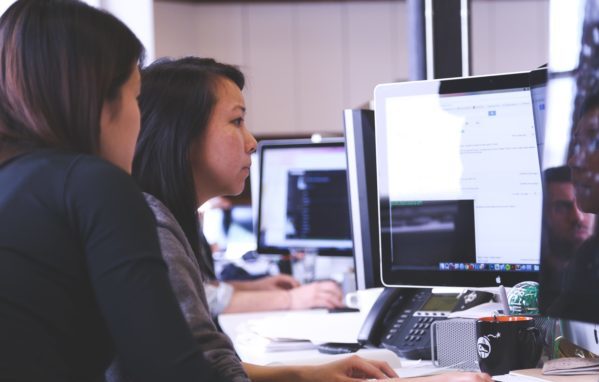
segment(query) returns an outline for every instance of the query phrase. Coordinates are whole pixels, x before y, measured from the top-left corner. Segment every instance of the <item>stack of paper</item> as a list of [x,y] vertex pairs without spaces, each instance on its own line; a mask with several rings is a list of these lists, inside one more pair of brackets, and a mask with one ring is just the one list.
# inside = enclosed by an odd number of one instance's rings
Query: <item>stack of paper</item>
[[285,352],[303,350],[309,350],[316,349],[316,345],[311,342],[306,340],[302,340],[282,338],[268,338],[249,332],[238,335],[236,339],[238,346],[245,347],[249,347],[254,352]]
[[599,359],[591,358],[560,358],[548,361],[544,365],[542,370],[544,375],[576,375],[595,374],[599,374]]
[[547,375],[543,374],[541,369],[524,369],[520,370],[516,370],[512,371],[508,374],[500,376],[493,376],[494,381],[507,382],[598,382],[599,380],[598,375]]
[[328,342],[347,343],[353,343],[357,342],[358,333],[362,325],[364,318],[359,312],[339,313],[330,314],[318,312],[309,312],[300,311],[298,312],[289,312],[285,314],[280,314],[249,321],[247,325],[249,331],[268,339],[281,341],[298,340],[309,341],[316,344]]

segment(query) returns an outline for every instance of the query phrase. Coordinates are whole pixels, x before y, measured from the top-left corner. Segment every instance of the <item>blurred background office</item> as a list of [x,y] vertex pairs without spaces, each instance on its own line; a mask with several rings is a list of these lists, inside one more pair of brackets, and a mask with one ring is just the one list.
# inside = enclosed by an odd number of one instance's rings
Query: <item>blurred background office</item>
[[[245,95],[248,106],[247,124],[257,137],[310,135],[315,132],[342,135],[342,109],[360,107],[371,100],[375,84],[411,79],[410,70],[409,12],[412,0],[270,1],[136,0],[84,0],[92,5],[109,10],[131,27],[146,46],[149,62],[158,57],[167,56],[177,57],[191,55],[214,58],[220,61],[241,66],[248,79]],[[474,75],[529,70],[548,61],[549,0],[461,0],[468,4],[469,36],[469,74]],[[14,1],[1,0],[0,12]]]
[[[548,61],[549,0],[454,0],[280,1],[126,0],[83,0],[92,5],[110,11],[130,26],[143,42],[147,50],[146,64],[160,57],[201,56],[239,66],[246,75],[247,85],[244,90],[248,111],[246,118],[248,127],[257,138],[306,137],[314,133],[343,136],[343,109],[367,106],[376,85],[382,83],[427,78],[417,67],[415,51],[423,51],[424,37],[414,37],[414,9],[422,17],[432,17],[424,8],[425,4],[456,4],[463,25],[461,35],[446,34],[439,40],[457,55],[461,54],[452,44],[457,39],[462,42],[461,72],[449,71],[449,76],[473,75],[530,70]],[[211,214],[208,208],[207,237],[216,248],[223,250],[227,243],[229,220],[242,213],[242,220],[247,220],[248,208],[237,209],[236,215]],[[251,201],[249,180],[243,195],[230,201],[231,205],[248,205]],[[252,241],[253,237],[242,229],[236,240]],[[0,12],[14,1],[0,0]],[[434,15],[438,19],[451,18],[441,10]],[[435,60],[442,66],[447,61],[436,52]],[[240,226],[233,223],[234,232]]]
[[[221,61],[238,65],[247,73],[248,85],[245,92],[248,105],[248,125],[255,135],[286,135],[309,134],[316,132],[342,134],[342,109],[358,107],[371,100],[375,84],[410,79],[409,26],[409,0],[363,1],[223,1],[219,2],[183,1],[154,1],[155,52],[157,57],[190,55],[209,56]],[[470,36],[470,75],[529,70],[548,61],[549,0],[469,0]]]

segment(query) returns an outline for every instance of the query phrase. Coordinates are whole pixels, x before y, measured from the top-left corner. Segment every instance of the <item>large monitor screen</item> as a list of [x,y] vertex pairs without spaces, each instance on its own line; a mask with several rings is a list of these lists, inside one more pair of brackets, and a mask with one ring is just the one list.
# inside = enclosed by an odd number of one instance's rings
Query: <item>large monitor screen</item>
[[528,72],[501,75],[380,85],[375,89],[375,105],[377,157],[379,184],[381,239],[381,269],[384,285],[472,286],[511,285],[524,280],[536,280],[539,269],[542,201],[542,187],[537,142]]
[[258,219],[258,253],[286,254],[293,248],[317,248],[320,255],[352,255],[352,246],[347,186],[346,157],[343,139],[328,139],[318,143],[307,140],[282,140],[261,141],[258,148],[260,167],[260,189]]

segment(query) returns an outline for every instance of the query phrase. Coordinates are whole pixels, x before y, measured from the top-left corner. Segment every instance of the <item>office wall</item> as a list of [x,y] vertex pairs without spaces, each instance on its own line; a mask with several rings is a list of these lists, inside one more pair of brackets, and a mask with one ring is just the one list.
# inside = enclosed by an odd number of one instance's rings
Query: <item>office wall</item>
[[526,70],[540,66],[548,61],[549,9],[549,0],[471,0],[472,58],[472,68],[473,74],[485,74]]
[[[342,134],[342,109],[350,107],[357,107],[369,101],[375,84],[408,78],[407,14],[405,1],[390,0],[382,1],[319,2],[195,4],[154,2],[156,57],[194,55],[210,57],[240,66],[249,79],[245,92],[248,109],[247,122],[255,134],[296,134],[318,132]],[[529,69],[547,61],[548,0],[472,0],[472,74],[480,74]]]
[[[123,21],[128,27],[132,29],[137,36],[142,42],[146,48],[146,55],[149,60],[153,60],[155,56],[154,47],[155,49],[154,33],[153,0],[127,0],[126,2],[121,0],[81,0],[90,5],[107,10]],[[7,8],[15,2],[15,0],[0,0],[0,14],[3,14]]]

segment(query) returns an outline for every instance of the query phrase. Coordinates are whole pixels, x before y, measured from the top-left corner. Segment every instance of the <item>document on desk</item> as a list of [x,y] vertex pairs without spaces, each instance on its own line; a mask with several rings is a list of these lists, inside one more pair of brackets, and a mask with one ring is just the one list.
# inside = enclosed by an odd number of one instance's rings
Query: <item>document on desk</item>
[[[328,354],[317,354],[302,358],[297,358],[292,360],[288,360],[283,364],[288,365],[318,365],[330,362],[349,357],[355,354],[364,358],[367,359],[387,362],[394,370],[402,370],[402,364],[400,359],[396,354],[389,350],[376,348],[377,349],[359,349],[356,353],[336,354],[332,355]],[[281,364],[279,363],[273,363],[271,365]]]
[[525,369],[512,371],[509,374],[500,376],[493,376],[494,380],[502,382],[599,382],[599,377],[597,374],[593,375],[577,375],[567,376],[545,375],[543,374],[541,369]]
[[276,340],[308,340],[316,344],[328,342],[349,343],[355,343],[365,316],[358,312],[338,313],[328,313],[325,311],[300,311],[253,320],[247,324],[251,331],[263,337]]
[[543,366],[542,370],[544,375],[577,375],[592,374],[599,375],[599,359],[589,358],[569,357],[567,358],[560,358],[547,361]]

